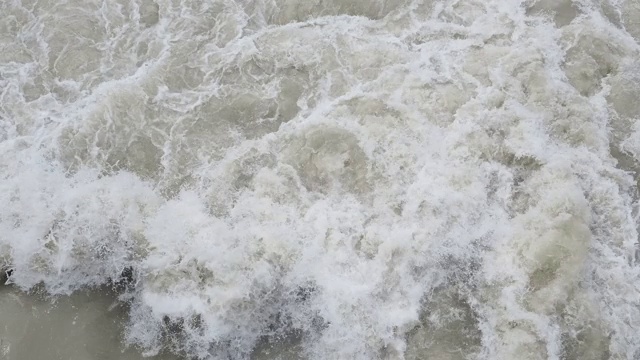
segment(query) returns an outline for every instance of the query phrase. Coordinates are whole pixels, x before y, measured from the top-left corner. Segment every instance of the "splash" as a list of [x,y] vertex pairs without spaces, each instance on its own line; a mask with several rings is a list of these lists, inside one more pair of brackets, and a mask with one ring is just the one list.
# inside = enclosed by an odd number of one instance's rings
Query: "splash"
[[640,26],[638,1],[430,1],[164,0],[78,1],[14,0],[0,4],[0,95],[0,266],[10,271],[9,282],[24,290],[40,286],[52,295],[64,295],[129,279],[119,298],[129,306],[125,339],[152,354],[167,350],[191,358],[422,359],[631,359],[640,357],[640,268],[638,264],[638,171],[640,167]]

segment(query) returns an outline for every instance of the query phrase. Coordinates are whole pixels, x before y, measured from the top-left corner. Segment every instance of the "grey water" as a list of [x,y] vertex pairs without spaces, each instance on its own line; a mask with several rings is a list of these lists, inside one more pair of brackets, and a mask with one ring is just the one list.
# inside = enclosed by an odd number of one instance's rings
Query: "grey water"
[[636,0],[26,0],[0,1],[0,270],[9,275],[0,289],[0,359],[50,359],[386,359],[640,359],[639,175],[640,157],[640,2]]

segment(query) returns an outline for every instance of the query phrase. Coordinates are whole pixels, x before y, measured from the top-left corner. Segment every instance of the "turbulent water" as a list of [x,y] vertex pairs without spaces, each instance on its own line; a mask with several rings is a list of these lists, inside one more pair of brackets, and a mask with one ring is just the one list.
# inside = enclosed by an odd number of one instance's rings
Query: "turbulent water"
[[187,359],[640,359],[640,278],[638,174],[640,167],[640,0],[443,0],[3,0],[0,7],[0,262],[13,287],[59,296],[113,286],[126,310],[120,335],[124,343],[142,349],[145,355],[170,352]]

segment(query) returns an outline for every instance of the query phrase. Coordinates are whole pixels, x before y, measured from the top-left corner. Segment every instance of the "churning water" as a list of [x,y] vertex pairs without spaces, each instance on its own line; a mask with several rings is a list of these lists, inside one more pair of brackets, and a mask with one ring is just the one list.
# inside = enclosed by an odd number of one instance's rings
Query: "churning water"
[[[84,291],[115,286],[123,308],[119,333],[124,343],[143,349],[145,355],[169,352],[188,359],[640,359],[640,260],[638,254],[638,174],[640,167],[640,1],[636,0],[210,0],[2,0],[0,12],[0,266],[9,274],[7,282],[22,290],[35,290],[58,297]],[[10,337],[4,339],[3,356],[11,356]]]

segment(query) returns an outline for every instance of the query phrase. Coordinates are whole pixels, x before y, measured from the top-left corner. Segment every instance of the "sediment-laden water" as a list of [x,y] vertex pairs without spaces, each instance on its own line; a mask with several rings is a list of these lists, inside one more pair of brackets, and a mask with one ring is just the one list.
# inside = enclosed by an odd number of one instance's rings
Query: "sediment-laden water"
[[[0,297],[2,356],[21,360],[49,349],[63,357],[134,358],[140,355],[206,359],[640,359],[640,277],[638,175],[640,168],[640,2],[636,0],[525,1],[511,0],[210,0],[7,0],[0,3],[0,267],[9,275]],[[48,336],[26,329],[30,326],[68,331]],[[77,326],[68,323],[75,316],[84,316]]]

